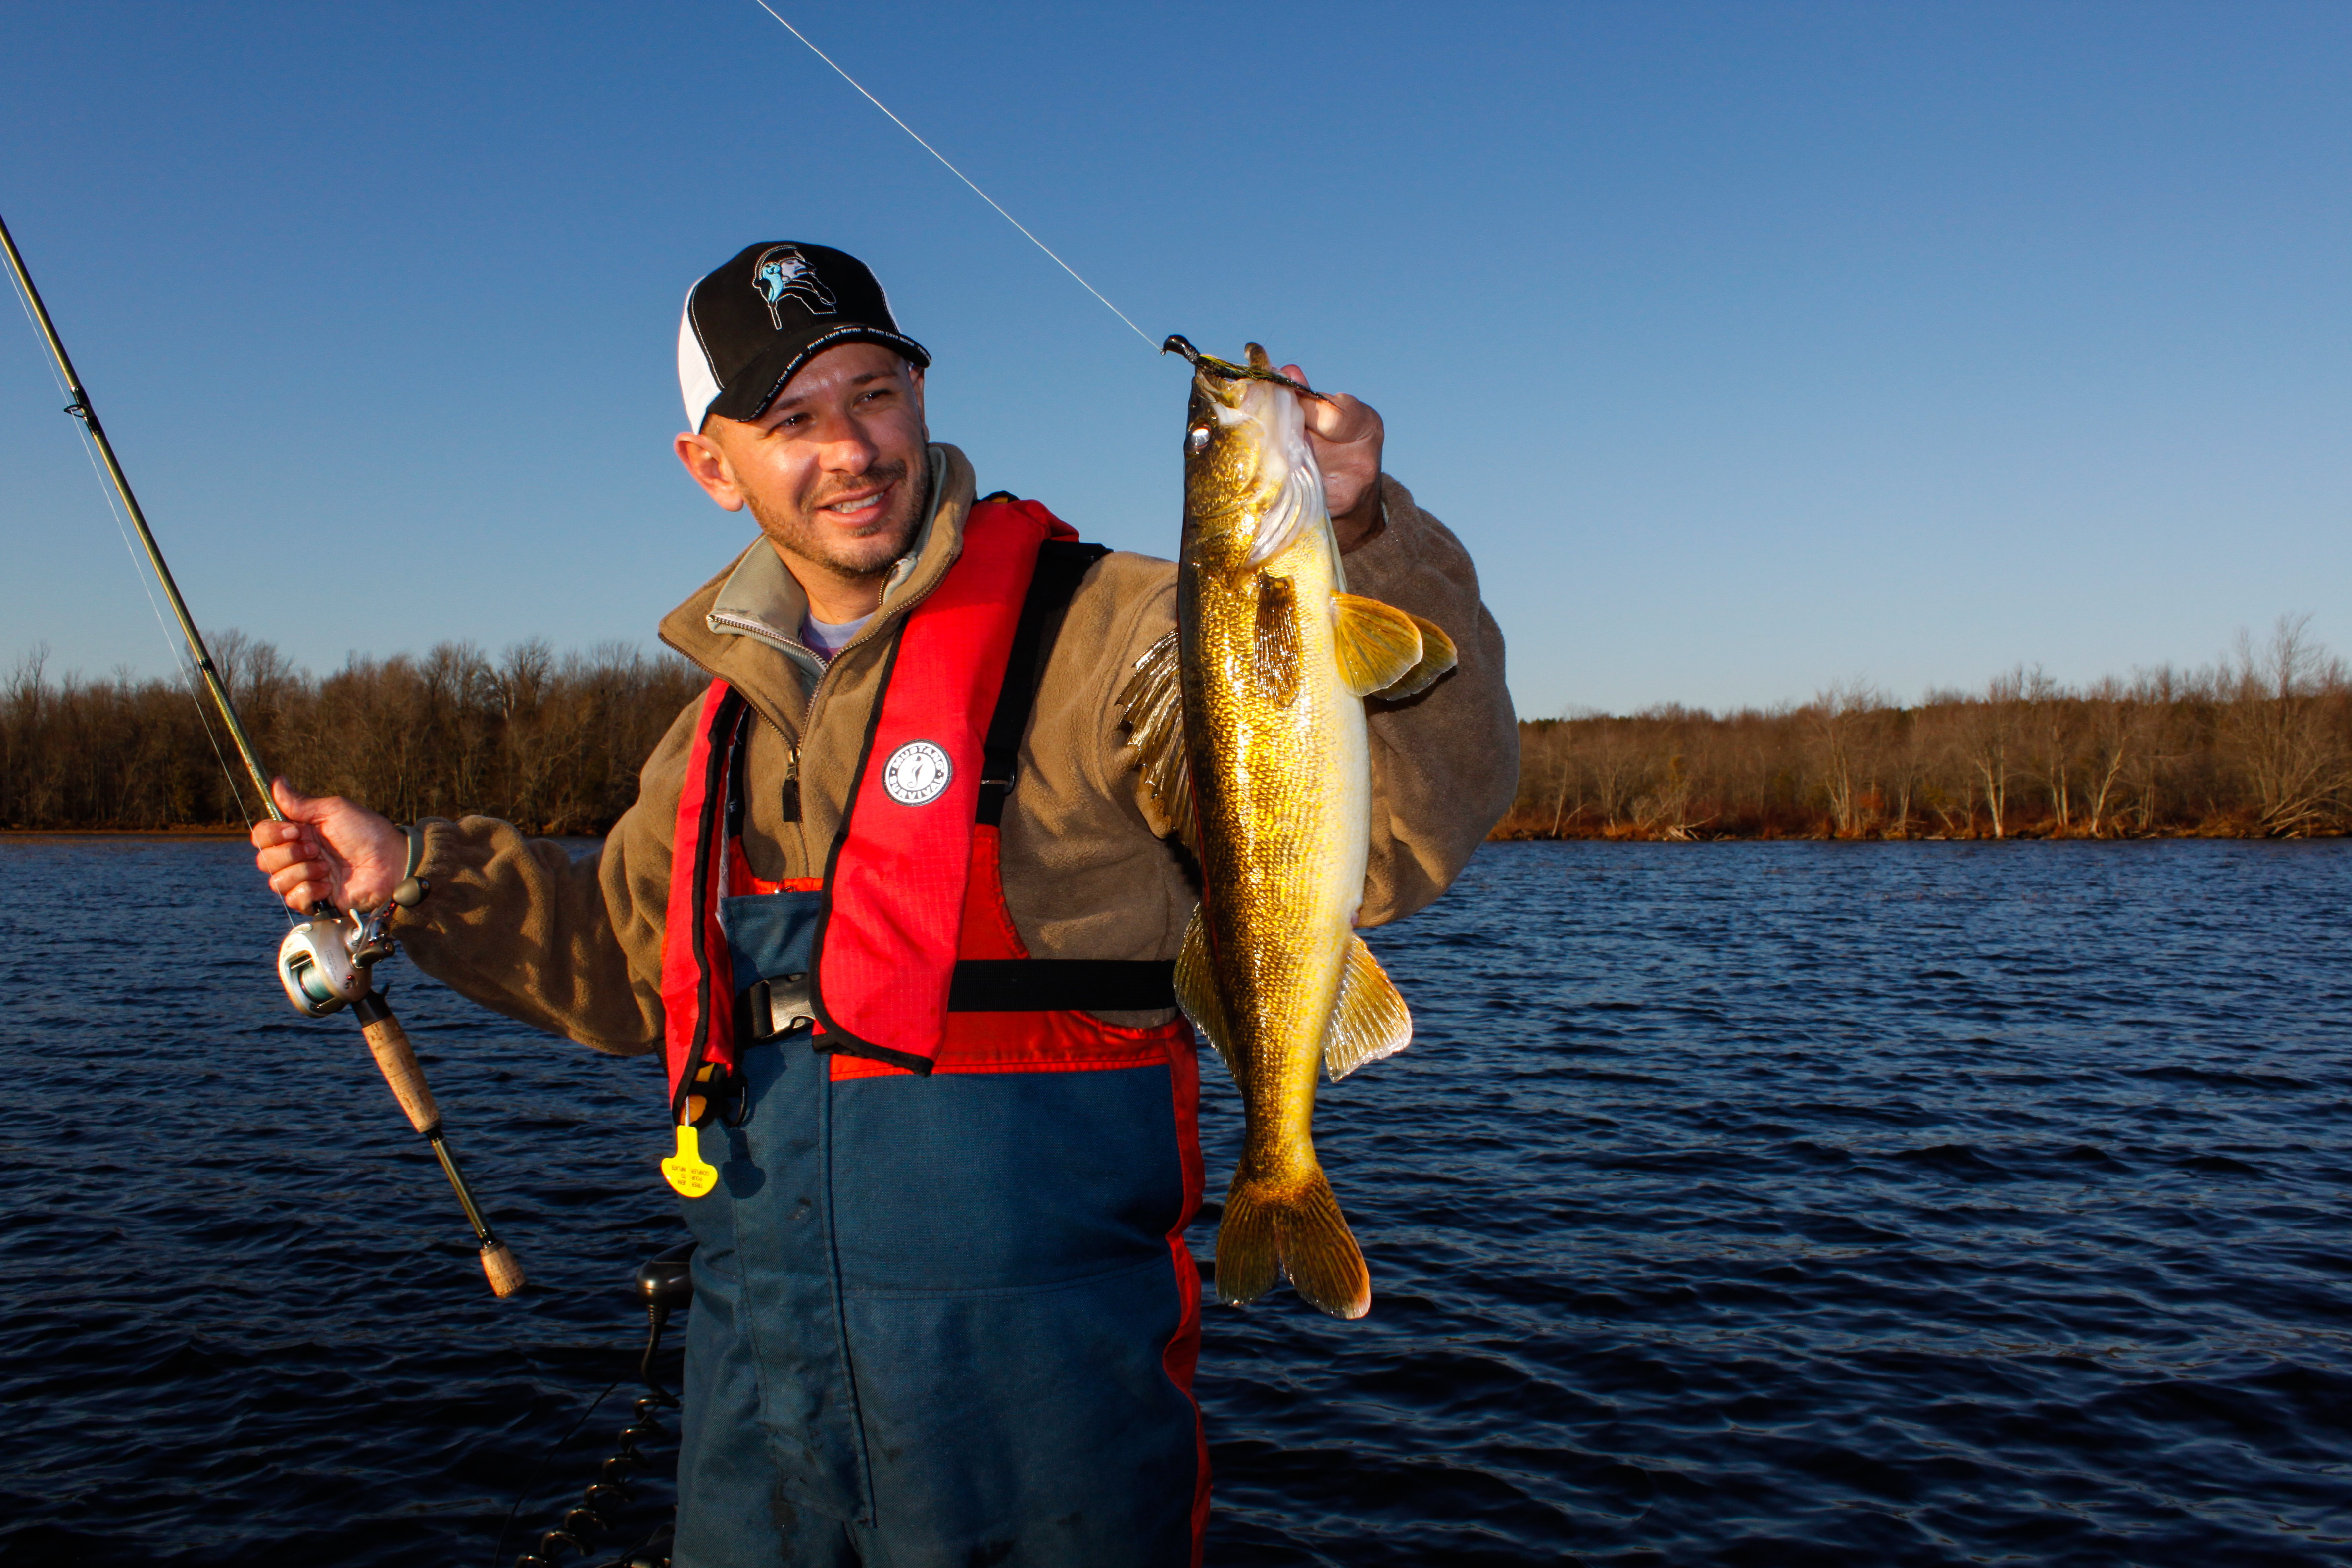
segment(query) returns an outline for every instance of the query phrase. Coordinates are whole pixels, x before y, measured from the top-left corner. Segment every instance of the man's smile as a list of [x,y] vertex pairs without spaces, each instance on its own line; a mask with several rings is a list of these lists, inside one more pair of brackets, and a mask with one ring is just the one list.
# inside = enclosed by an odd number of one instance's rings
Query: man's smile
[[885,514],[896,482],[822,503],[817,509],[819,512],[839,523],[851,526],[860,526],[877,521]]

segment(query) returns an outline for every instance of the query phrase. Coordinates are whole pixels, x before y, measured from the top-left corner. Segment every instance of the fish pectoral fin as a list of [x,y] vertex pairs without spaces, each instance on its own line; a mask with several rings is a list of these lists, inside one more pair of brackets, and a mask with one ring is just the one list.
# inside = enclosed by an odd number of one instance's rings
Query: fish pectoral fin
[[1363,1064],[1393,1056],[1411,1043],[1412,1025],[1409,1008],[1361,937],[1350,937],[1351,946],[1342,975],[1341,986],[1323,1043],[1323,1060],[1329,1080],[1336,1082]]
[[1422,636],[1422,656],[1419,661],[1398,680],[1372,695],[1386,700],[1402,700],[1419,694],[1456,666],[1459,654],[1451,637],[1439,626],[1421,616],[1410,616]]
[[1188,762],[1182,699],[1178,631],[1172,630],[1158,640],[1139,658],[1120,696],[1130,746],[1138,754],[1150,805],[1167,822],[1161,835],[1178,837],[1198,856],[1200,846]]
[[1423,637],[1414,616],[1378,601],[1345,593],[1333,595],[1337,654],[1342,679],[1354,695],[1361,697],[1379,693],[1404,679],[1423,658]]
[[1300,665],[1295,586],[1289,579],[1261,572],[1256,578],[1256,603],[1253,645],[1255,674],[1261,695],[1276,708],[1288,708],[1297,695]]
[[1242,1065],[1230,1044],[1231,1035],[1216,985],[1202,910],[1197,904],[1186,929],[1174,975],[1174,987],[1179,1005],[1222,1058],[1237,1084],[1245,1085]]

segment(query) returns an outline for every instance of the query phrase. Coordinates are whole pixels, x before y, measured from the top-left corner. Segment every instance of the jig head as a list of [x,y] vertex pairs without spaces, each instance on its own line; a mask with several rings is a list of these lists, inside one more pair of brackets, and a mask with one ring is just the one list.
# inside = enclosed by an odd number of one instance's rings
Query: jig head
[[1197,370],[1225,380],[1255,380],[1273,383],[1286,387],[1303,396],[1328,403],[1330,399],[1302,383],[1269,368],[1264,369],[1240,364],[1202,353],[1181,334],[1171,334],[1164,341],[1160,351],[1163,355],[1171,353],[1180,354]]

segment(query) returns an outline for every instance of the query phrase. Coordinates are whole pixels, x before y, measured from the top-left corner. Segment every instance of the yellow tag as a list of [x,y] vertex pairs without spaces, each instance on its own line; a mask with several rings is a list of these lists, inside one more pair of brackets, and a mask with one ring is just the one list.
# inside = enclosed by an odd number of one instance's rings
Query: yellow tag
[[702,1160],[698,1152],[697,1129],[688,1122],[677,1126],[677,1154],[661,1162],[661,1171],[674,1189],[686,1197],[697,1198],[708,1194],[717,1183],[719,1171]]

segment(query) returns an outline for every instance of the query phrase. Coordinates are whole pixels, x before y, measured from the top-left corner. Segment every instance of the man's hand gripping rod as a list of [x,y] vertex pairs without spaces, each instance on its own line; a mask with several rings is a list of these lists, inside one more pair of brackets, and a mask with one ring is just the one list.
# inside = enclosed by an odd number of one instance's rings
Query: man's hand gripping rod
[[[384,928],[394,906],[342,916],[323,900],[288,936],[278,953],[278,975],[291,1004],[308,1016],[322,1016],[352,1005],[376,1062],[415,1129],[426,1138],[477,1235],[484,1270],[495,1293],[502,1299],[521,1290],[526,1276],[511,1250],[492,1234],[443,1136],[438,1110],[404,1030],[372,982],[372,966],[394,950]],[[266,773],[203,641],[5,220],[0,220],[0,242],[73,398],[65,411],[79,419],[91,437],[178,621],[198,670],[265,806],[273,819],[285,820],[273,797]],[[412,879],[394,898],[413,904],[417,885]]]

